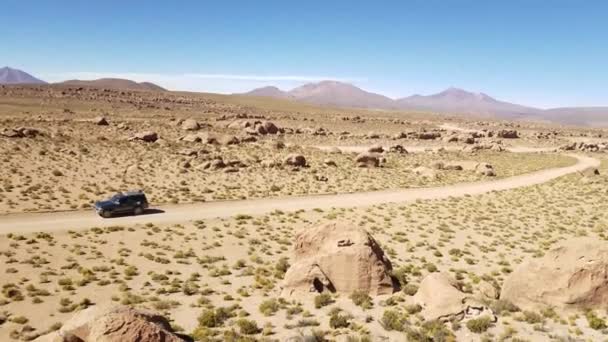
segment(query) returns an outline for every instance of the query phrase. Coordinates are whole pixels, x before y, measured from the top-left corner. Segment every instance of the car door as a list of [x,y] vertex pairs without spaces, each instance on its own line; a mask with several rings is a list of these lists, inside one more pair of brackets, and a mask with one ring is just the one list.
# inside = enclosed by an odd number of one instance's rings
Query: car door
[[116,211],[122,213],[124,213],[129,211],[133,208],[130,208],[130,203],[129,205],[130,200],[129,197],[121,197],[118,202],[119,203]]

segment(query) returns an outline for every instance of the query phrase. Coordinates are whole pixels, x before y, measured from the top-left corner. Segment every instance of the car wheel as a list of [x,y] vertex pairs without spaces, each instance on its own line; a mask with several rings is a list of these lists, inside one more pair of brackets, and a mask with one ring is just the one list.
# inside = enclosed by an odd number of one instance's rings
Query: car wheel
[[103,210],[100,215],[105,218],[110,218],[112,215],[110,211],[104,210]]
[[141,207],[136,207],[134,210],[134,215],[141,215],[143,212],[143,208]]

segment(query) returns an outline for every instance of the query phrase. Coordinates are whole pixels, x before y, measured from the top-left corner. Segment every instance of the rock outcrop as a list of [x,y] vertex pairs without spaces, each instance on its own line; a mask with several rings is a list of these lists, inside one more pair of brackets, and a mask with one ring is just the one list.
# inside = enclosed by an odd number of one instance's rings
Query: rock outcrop
[[41,341],[116,342],[137,342],[141,341],[152,342],[180,342],[188,341],[174,333],[167,319],[160,315],[149,311],[131,308],[126,306],[96,305],[79,312],[66,322],[59,331],[37,339]]
[[282,295],[287,296],[297,293],[326,292],[351,293],[356,290],[363,291],[371,295],[389,294],[394,291],[396,285],[390,275],[392,268],[391,264],[379,245],[366,230],[348,223],[339,222],[326,224],[305,230],[296,236],[295,249],[295,261],[286,273],[282,286]]
[[548,252],[541,258],[528,260],[519,266],[504,282],[500,298],[511,302],[524,310],[531,310],[550,307],[565,309],[574,308],[581,309],[608,308],[608,245],[605,241],[589,238],[576,238],[571,239]]
[[455,280],[443,273],[431,273],[423,279],[416,294],[413,297],[414,302],[423,308],[421,313],[425,320],[454,321],[460,321],[485,315],[487,315],[495,322],[496,318],[490,309],[471,296],[469,296],[460,290]]

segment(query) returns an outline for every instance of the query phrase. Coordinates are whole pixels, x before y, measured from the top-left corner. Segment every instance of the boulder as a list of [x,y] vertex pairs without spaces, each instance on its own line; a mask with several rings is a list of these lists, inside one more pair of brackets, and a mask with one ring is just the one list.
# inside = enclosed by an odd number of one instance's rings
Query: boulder
[[325,164],[323,165],[329,166],[333,166],[333,167],[337,166],[336,162],[334,160],[327,158],[328,159],[324,159],[323,163]]
[[496,174],[493,168],[493,166],[487,163],[481,162],[476,165],[475,170],[476,173],[485,176],[491,177],[496,176]]
[[343,152],[339,149],[340,148],[333,146],[335,147],[332,147],[327,151],[331,154],[339,154]]
[[370,139],[379,139],[380,137],[380,135],[379,134],[372,131],[372,132],[367,133],[367,136],[366,134],[365,138]]
[[438,320],[442,322],[453,321],[460,321],[487,315],[494,321],[496,321],[496,317],[491,310],[474,298],[462,292],[455,280],[443,273],[436,272],[430,274],[423,279],[416,293],[413,298],[414,302],[422,307],[421,314],[425,320]]
[[418,132],[417,138],[421,140],[433,140],[441,137],[441,133],[437,132],[420,132],[419,134]]
[[359,167],[379,167],[380,163],[380,155],[376,153],[365,152],[360,154],[355,158],[355,161]]
[[427,167],[420,166],[420,167],[415,168],[411,171],[413,172],[417,175],[422,177],[423,178],[433,179],[437,178],[437,173],[433,170]]
[[240,141],[236,136],[229,135],[225,135],[220,137],[218,142],[222,145],[228,146],[229,145],[237,145],[241,142]]
[[454,162],[448,162],[443,164],[443,170],[452,171],[460,171],[464,169],[462,165],[460,163]]
[[126,306],[96,305],[76,313],[71,319],[66,322],[56,334],[59,341],[133,342],[139,341],[154,342],[180,342],[186,340],[174,333],[168,320],[162,316],[151,311],[137,309]]
[[42,132],[39,130],[34,128],[22,127],[17,127],[19,128],[11,129],[6,129],[1,132],[0,131],[0,135],[10,138],[33,138],[39,135],[42,135]]
[[389,152],[394,153],[403,154],[407,154],[408,152],[402,145],[396,144],[395,145],[391,145],[389,148]]
[[106,126],[109,125],[109,124],[105,117],[100,116],[93,119],[93,123],[96,125],[102,126]]
[[199,135],[195,134],[189,134],[179,138],[179,140],[187,142],[201,142],[202,140],[202,139]]
[[272,168],[276,167],[280,165],[280,163],[275,161],[276,160],[268,159],[264,159],[266,160],[262,160],[260,163],[261,166],[267,168]]
[[379,245],[369,233],[362,228],[346,222],[334,222],[307,229],[297,234],[295,244],[295,261],[286,273],[282,285],[282,295],[287,296],[299,293],[333,292],[350,294],[354,291],[362,291],[371,295],[389,294],[394,292],[396,285],[390,275],[392,266]]
[[158,139],[158,135],[156,132],[150,131],[145,131],[147,132],[143,132],[137,133],[128,139],[129,140],[131,141],[138,140],[146,142],[154,142]]
[[587,168],[586,168],[579,172],[584,176],[587,177],[592,177],[601,175],[598,169],[594,167],[589,167]]
[[302,167],[306,165],[306,160],[304,156],[299,154],[290,154],[285,158],[284,163],[286,165],[300,167]]
[[384,148],[380,145],[374,145],[370,147],[369,147],[367,151],[367,152],[374,153],[380,153],[384,152]]
[[279,129],[273,122],[269,121],[264,121],[262,124],[263,127],[267,134],[275,134],[279,133]]
[[529,259],[516,268],[507,278],[503,285],[500,298],[511,302],[523,310],[532,310],[553,307],[557,309],[605,309],[608,305],[608,244],[602,240],[593,238],[584,237],[569,239],[548,252],[542,258]]
[[182,122],[181,123],[181,128],[182,130],[193,131],[200,129],[200,126],[196,120],[192,119],[187,119]]
[[284,149],[286,146],[284,142],[280,140],[273,140],[269,143],[269,147],[273,149]]
[[207,144],[212,144],[216,145],[221,143],[220,142],[217,137],[216,137],[208,132],[200,132],[198,133],[188,134],[179,138],[178,140],[188,142],[201,142]]
[[430,168],[432,169],[439,170],[443,170],[444,168],[444,163],[440,161],[438,161],[430,164]]
[[508,129],[504,129],[502,130],[501,130],[496,133],[497,137],[507,139],[514,139],[519,138],[519,135],[517,131],[515,130]]

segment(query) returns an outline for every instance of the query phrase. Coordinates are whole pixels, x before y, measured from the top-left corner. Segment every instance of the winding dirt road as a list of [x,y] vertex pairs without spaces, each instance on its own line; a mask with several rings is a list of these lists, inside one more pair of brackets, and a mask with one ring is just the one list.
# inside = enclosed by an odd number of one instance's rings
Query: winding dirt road
[[438,199],[468,195],[476,195],[494,191],[499,191],[540,184],[565,175],[581,171],[589,167],[599,167],[600,161],[596,159],[579,155],[569,154],[578,160],[576,164],[567,167],[548,169],[504,179],[457,184],[440,187],[389,190],[329,195],[310,195],[299,197],[290,197],[212,202],[162,206],[157,208],[159,212],[137,216],[128,216],[104,219],[96,215],[92,210],[86,211],[42,213],[25,213],[0,215],[0,234],[45,231],[49,232],[56,231],[75,230],[116,225],[130,225],[138,223],[171,224],[182,223],[197,220],[232,216],[238,214],[258,215],[278,210],[286,211],[309,210],[316,208],[339,208],[368,206],[386,203],[410,202],[418,200]]

